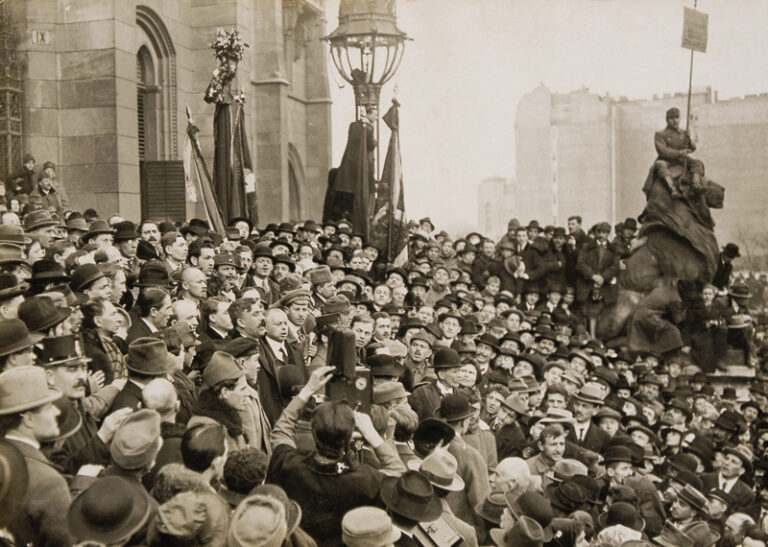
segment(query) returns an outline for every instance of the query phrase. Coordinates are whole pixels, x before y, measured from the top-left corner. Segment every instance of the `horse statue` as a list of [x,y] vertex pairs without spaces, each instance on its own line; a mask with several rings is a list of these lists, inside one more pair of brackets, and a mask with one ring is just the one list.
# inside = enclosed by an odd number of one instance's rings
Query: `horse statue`
[[[716,270],[719,249],[709,208],[722,208],[725,188],[703,175],[701,182],[680,195],[652,167],[643,188],[647,199],[646,207],[639,219],[643,225],[618,278],[618,296],[615,304],[605,309],[598,322],[597,335],[606,341],[627,333],[629,349],[636,352],[651,351],[658,353],[679,349],[682,344],[675,323],[681,321],[686,302],[695,296],[703,285],[710,282]],[[678,181],[690,180],[691,174],[687,164],[671,166],[672,176]]]

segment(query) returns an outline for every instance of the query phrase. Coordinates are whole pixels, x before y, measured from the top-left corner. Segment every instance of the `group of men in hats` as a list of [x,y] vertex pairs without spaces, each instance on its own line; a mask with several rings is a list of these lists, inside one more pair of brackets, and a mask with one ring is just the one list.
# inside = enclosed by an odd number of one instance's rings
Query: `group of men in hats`
[[[655,324],[676,329],[661,348],[647,332],[639,351],[636,332],[609,344],[594,337],[594,323],[614,297],[622,260],[635,249],[638,224],[631,218],[614,228],[601,222],[585,233],[576,215],[565,228],[513,221],[499,242],[475,232],[454,241],[425,217],[412,229],[406,263],[394,265],[346,221],[272,224],[259,228],[245,218],[232,219],[225,234],[216,233],[203,218],[181,224],[68,211],[63,215],[30,201],[18,212],[0,212],[0,481],[0,526],[16,545],[340,545],[373,547],[395,545],[712,546],[765,545],[768,528],[768,392],[748,286],[732,282],[732,261],[740,254],[734,244],[725,246],[713,284],[697,288],[697,299],[679,323],[660,316]],[[340,362],[334,339],[339,333],[354,341],[355,387],[371,394],[370,404],[355,408],[324,394]],[[742,348],[757,376],[749,387],[715,388],[710,375],[732,349]]]

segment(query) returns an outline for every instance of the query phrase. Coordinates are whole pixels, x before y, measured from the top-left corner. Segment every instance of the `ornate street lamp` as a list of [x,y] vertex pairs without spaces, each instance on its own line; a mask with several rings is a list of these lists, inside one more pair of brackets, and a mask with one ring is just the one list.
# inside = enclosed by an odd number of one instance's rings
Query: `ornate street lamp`
[[336,68],[342,77],[354,87],[356,108],[356,119],[366,118],[378,126],[378,112],[380,91],[383,84],[390,80],[398,68],[403,56],[405,41],[409,39],[406,34],[397,28],[395,8],[395,0],[341,0],[339,7],[339,26],[325,38],[330,44],[331,57]]

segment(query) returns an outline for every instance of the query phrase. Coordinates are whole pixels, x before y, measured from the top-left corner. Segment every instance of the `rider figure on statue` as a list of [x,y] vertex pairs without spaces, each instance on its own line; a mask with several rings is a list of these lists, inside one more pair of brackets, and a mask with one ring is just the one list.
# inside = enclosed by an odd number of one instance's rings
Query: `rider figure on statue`
[[[678,108],[670,108],[666,114],[667,128],[655,133],[654,142],[658,155],[654,168],[656,175],[668,185],[672,198],[678,198],[688,197],[693,193],[698,193],[702,188],[702,178],[704,174],[704,166],[701,161],[689,157],[689,154],[695,151],[696,147],[687,131],[681,130],[679,126],[680,120],[680,112]],[[672,165],[683,166],[683,174],[679,177],[674,177],[669,169]]]

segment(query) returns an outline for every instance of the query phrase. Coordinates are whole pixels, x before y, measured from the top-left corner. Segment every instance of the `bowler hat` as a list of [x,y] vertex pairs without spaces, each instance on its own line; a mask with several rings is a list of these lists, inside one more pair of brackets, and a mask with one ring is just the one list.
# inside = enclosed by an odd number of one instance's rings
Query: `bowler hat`
[[540,524],[530,517],[523,516],[515,522],[513,526],[505,531],[498,528],[490,529],[491,538],[496,545],[500,547],[539,547],[543,545],[546,540],[544,538],[544,532]]
[[608,447],[604,451],[603,456],[605,464],[608,465],[612,463],[625,462],[635,464],[632,456],[632,452],[628,447],[621,445],[613,445]]
[[431,445],[435,445],[439,443],[446,446],[455,436],[455,430],[443,420],[438,418],[425,418],[420,422],[414,435],[414,444],[418,446],[427,444]]
[[434,362],[433,368],[436,370],[453,368],[457,368],[461,366],[459,354],[454,350],[450,348],[441,348],[435,352],[434,358],[433,362]]
[[469,398],[462,393],[453,393],[442,398],[438,412],[438,415],[450,423],[462,420],[473,415],[475,411],[470,405]]
[[625,229],[629,229],[633,230],[633,231],[637,229],[637,223],[636,219],[632,217],[628,217],[624,222],[623,224]]
[[476,345],[482,344],[486,345],[490,347],[497,353],[500,351],[498,339],[489,333],[485,333],[475,340]]
[[439,518],[442,512],[442,504],[439,498],[435,495],[432,485],[426,477],[418,472],[409,470],[398,477],[386,477],[382,480],[380,494],[382,501],[391,511],[410,520],[418,522],[431,522]]
[[139,235],[137,231],[136,226],[133,222],[127,220],[116,223],[114,226],[115,231],[114,240],[116,242],[138,239]]
[[729,243],[724,246],[723,253],[731,258],[736,258],[740,257],[740,251],[739,246],[734,243]]
[[54,401],[63,395],[59,389],[48,385],[45,372],[42,368],[34,366],[24,366],[22,367],[14,367],[0,373],[0,416],[20,413],[27,410],[37,408]]
[[40,228],[58,225],[58,221],[52,217],[51,213],[46,209],[39,209],[26,214],[24,218],[24,231],[30,232]]
[[645,521],[640,515],[636,506],[627,502],[617,502],[611,504],[608,508],[606,512],[599,515],[597,520],[602,528],[615,525],[622,525],[642,532],[645,527]]
[[75,541],[82,542],[92,541],[110,545],[122,543],[143,527],[151,513],[152,507],[147,494],[139,484],[117,476],[105,476],[97,479],[73,501],[69,508],[67,518],[69,530]]
[[278,233],[278,234],[282,232],[288,233],[295,234],[296,232],[292,223],[288,222],[283,222],[278,225],[276,232]]
[[68,335],[44,338],[41,343],[41,349],[38,354],[38,356],[41,366],[55,366],[67,364],[77,364],[90,362],[93,360],[85,355],[82,334],[77,333]]
[[19,319],[9,319],[7,320],[0,320],[0,356],[8,355],[22,350],[35,345],[43,339],[42,335],[35,333],[30,334],[29,330],[23,321]]
[[81,292],[91,284],[99,279],[105,277],[105,275],[99,266],[95,264],[86,263],[79,266],[73,272],[69,282],[71,289],[75,292]]
[[2,272],[0,275],[0,300],[7,299],[20,295],[26,294],[30,287],[28,283],[24,282],[19,283],[17,277],[11,273]]
[[186,226],[184,226],[179,230],[181,234],[185,235],[189,233],[200,237],[204,237],[209,235],[210,229],[208,222],[202,219],[196,218],[192,218]]
[[133,285],[139,287],[148,287],[152,286],[161,287],[167,287],[169,284],[169,276],[167,268],[158,260],[149,260],[142,265],[142,266],[138,276],[138,281]]
[[19,306],[18,311],[18,316],[26,325],[30,332],[44,331],[64,321],[71,313],[71,309],[67,308],[61,308],[56,305],[53,299],[47,296],[36,296],[28,299]]
[[341,523],[343,544],[349,547],[384,547],[395,544],[401,537],[401,533],[398,528],[394,528],[390,517],[385,511],[379,508],[370,506],[361,506],[348,511],[344,516]]
[[148,376],[162,376],[170,373],[172,369],[173,364],[169,356],[165,342],[160,339],[148,337],[142,337],[136,339],[129,344],[128,348],[128,352],[125,359],[126,367],[131,371]]

